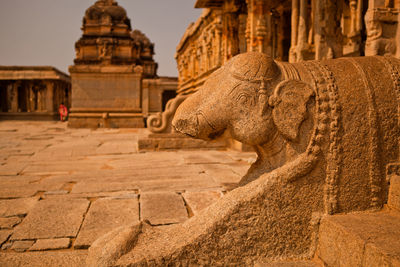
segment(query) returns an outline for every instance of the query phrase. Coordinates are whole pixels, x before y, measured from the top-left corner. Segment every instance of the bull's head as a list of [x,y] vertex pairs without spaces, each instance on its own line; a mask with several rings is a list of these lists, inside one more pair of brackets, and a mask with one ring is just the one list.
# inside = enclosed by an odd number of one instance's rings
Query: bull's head
[[261,145],[266,143],[274,137],[278,132],[285,138],[293,141],[297,139],[300,125],[305,118],[307,104],[314,91],[304,82],[297,80],[285,80],[279,67],[272,59],[261,53],[249,52],[234,57],[221,68],[210,76],[201,89],[182,103],[178,108],[172,123],[176,130],[193,137],[207,140],[215,138],[227,129],[234,139],[250,145]]

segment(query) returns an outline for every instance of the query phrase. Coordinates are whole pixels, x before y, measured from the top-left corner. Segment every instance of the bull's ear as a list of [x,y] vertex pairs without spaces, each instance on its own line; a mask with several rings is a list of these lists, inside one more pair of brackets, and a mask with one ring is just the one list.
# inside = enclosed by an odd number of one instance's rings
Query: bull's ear
[[294,141],[297,139],[300,125],[304,121],[307,111],[307,103],[314,94],[314,92],[310,85],[304,82],[297,80],[287,80],[278,84],[269,100],[269,104],[273,107],[272,113],[274,122],[279,132],[288,139]]

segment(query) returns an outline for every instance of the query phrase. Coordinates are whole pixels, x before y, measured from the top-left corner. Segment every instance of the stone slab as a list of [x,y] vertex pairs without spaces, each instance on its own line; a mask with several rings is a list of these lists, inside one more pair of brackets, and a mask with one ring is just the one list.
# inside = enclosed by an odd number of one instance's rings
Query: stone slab
[[99,199],[93,202],[90,207],[78,236],[74,244],[74,248],[88,248],[96,239],[114,229],[121,226],[134,224],[139,221],[139,205],[137,195],[132,198],[111,198]]
[[83,220],[83,217],[87,210],[89,203],[86,199],[64,199],[48,199],[40,201],[35,206],[29,213],[23,221],[23,222],[16,227],[11,238],[12,240],[31,239],[62,238],[60,237],[76,237],[79,229]]
[[0,218],[0,229],[11,229],[16,225],[20,223],[22,219],[19,217],[10,217],[6,218]]
[[389,196],[388,201],[388,205],[392,208],[394,208],[400,211],[400,176],[396,175],[392,175],[390,179]]
[[222,164],[203,164],[199,166],[201,166],[206,174],[209,176],[217,183],[223,184],[228,183],[238,183],[243,176],[232,170],[229,166]]
[[137,152],[137,142],[133,141],[108,141],[110,142],[106,142],[99,146],[96,150],[96,154],[129,154]]
[[219,164],[217,163],[224,164],[235,163],[236,161],[230,157],[227,153],[224,153],[224,151],[210,151],[207,153],[189,153],[183,154],[185,164]]
[[64,267],[80,267],[85,266],[85,263],[87,255],[87,251],[75,251],[57,252],[41,252],[19,253],[0,253],[0,266],[18,266],[41,267],[51,267],[55,266]]
[[186,138],[185,137],[181,138],[173,138],[163,137],[159,138],[151,137],[149,138],[139,138],[137,143],[139,152],[153,151],[174,150],[204,149],[222,149],[226,148],[226,144],[223,142],[207,142],[202,140]]
[[19,252],[23,252],[29,249],[35,242],[34,240],[26,240],[24,241],[14,241],[11,247],[12,250]]
[[143,220],[147,220],[153,225],[160,225],[165,224],[180,223],[184,221],[188,218],[188,214],[181,195],[175,193],[169,192],[155,192],[151,193],[144,193],[140,195],[141,219]]
[[190,209],[193,213],[193,215],[195,215],[200,211],[205,208],[209,206],[216,201],[222,196],[222,192],[218,191],[207,191],[191,192],[189,191],[182,194],[186,202]]
[[137,183],[131,183],[115,182],[99,183],[98,181],[94,181],[88,182],[82,181],[84,182],[78,182],[73,188],[71,192],[71,193],[75,194],[84,193],[107,192],[128,191],[133,191],[138,189],[138,187]]
[[24,215],[28,213],[35,205],[38,202],[36,197],[35,197],[30,198],[10,199],[0,200],[0,217],[9,217],[13,216]]
[[204,175],[194,175],[184,179],[180,178],[176,179],[165,179],[153,181],[144,181],[139,183],[139,188],[141,192],[164,191],[169,191],[182,192],[186,190],[202,190],[223,189],[219,184],[215,182],[209,177],[203,174]]
[[29,251],[40,251],[49,250],[66,249],[69,247],[71,242],[69,238],[58,238],[56,239],[38,239],[33,246],[29,248]]
[[9,237],[12,233],[12,231],[8,230],[0,230],[0,246],[5,242],[6,242]]
[[318,254],[322,261],[329,266],[400,266],[400,244],[399,240],[400,234],[400,213],[383,211],[380,212],[357,214],[338,215],[325,217],[321,222],[319,235]]
[[22,162],[23,163],[11,162],[6,162],[5,164],[0,166],[0,175],[17,175],[23,171],[26,168],[27,164],[28,163]]
[[268,261],[262,262],[264,261],[256,262],[254,265],[254,267],[322,267],[324,266],[316,262],[309,260],[304,260],[302,261]]

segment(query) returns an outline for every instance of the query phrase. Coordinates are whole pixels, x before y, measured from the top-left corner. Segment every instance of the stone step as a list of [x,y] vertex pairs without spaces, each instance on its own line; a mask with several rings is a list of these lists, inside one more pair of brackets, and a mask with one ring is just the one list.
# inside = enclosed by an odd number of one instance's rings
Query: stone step
[[330,267],[343,266],[363,266],[367,267],[380,266],[400,266],[400,212],[386,208],[386,210],[375,212],[369,212],[328,216],[323,218],[320,226],[317,252],[317,256],[325,265]]

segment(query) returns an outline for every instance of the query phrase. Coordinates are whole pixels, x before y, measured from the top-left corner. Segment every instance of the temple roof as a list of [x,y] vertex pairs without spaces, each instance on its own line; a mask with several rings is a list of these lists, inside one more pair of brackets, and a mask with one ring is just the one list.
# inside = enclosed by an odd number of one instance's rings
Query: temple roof
[[0,80],[33,80],[37,79],[42,80],[62,80],[69,83],[70,81],[70,76],[54,67],[50,66],[0,66]]
[[126,10],[123,7],[119,6],[117,2],[113,0],[99,0],[86,10],[85,14],[84,21],[97,21],[102,22],[105,20],[110,19],[111,24],[124,24],[128,25],[129,29],[131,29],[130,20],[128,19]]
[[195,4],[195,8],[204,8],[221,7],[224,2],[224,0],[197,0]]

